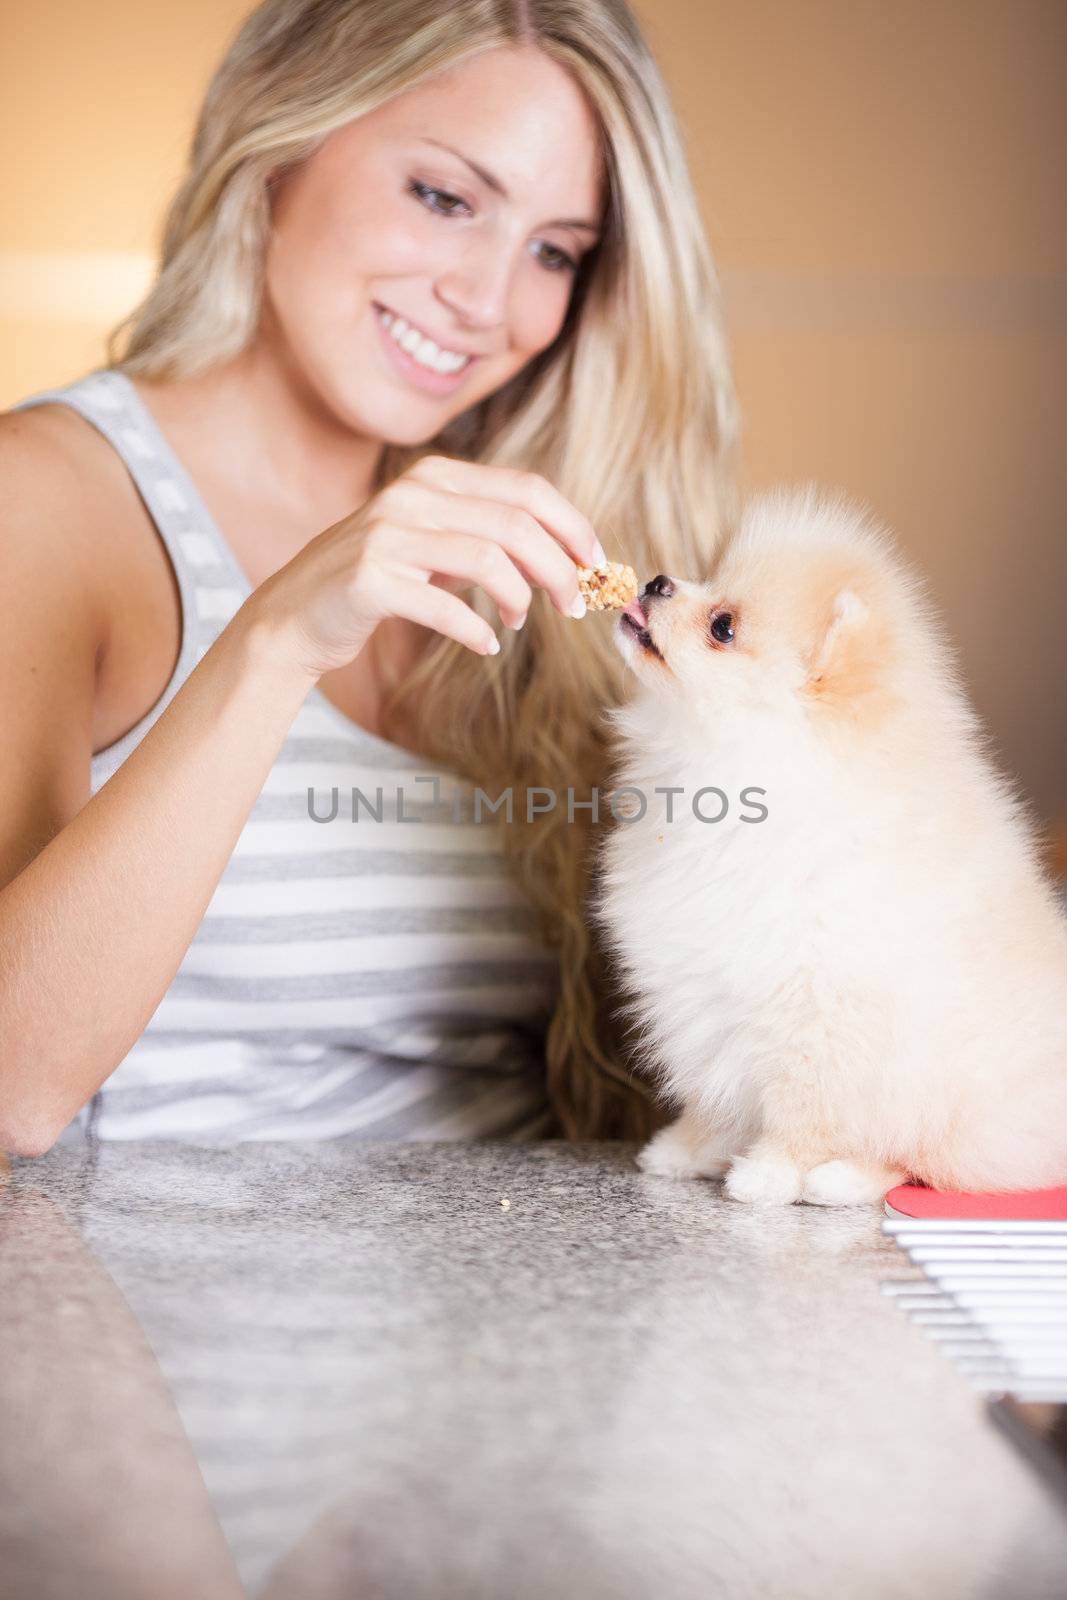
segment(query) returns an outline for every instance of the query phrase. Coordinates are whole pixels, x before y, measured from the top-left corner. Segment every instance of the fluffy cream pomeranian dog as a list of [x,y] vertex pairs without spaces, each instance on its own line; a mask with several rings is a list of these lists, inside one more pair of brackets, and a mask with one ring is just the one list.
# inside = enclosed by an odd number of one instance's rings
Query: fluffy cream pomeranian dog
[[656,576],[616,622],[616,640],[639,681],[633,701],[611,714],[621,737],[615,815],[593,908],[634,997],[627,1011],[677,1116],[638,1156],[645,1172],[683,1177],[725,1175],[725,1192],[738,1202],[870,1204],[908,1177],[942,1188],[990,1192],[1067,1184],[1067,929],[1024,811],[989,756],[941,626],[919,583],[864,511],[810,488],[764,496],[752,503],[707,584]]

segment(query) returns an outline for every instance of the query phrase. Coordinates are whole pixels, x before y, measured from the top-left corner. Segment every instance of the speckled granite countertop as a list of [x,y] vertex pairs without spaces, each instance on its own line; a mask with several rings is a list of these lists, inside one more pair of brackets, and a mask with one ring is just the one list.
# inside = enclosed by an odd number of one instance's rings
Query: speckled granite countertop
[[60,1149],[15,1169],[0,1203],[0,1588],[6,1600],[234,1600],[243,1593],[282,1600],[563,1600],[1059,1600],[1067,1591],[1067,1527],[1046,1491],[984,1420],[982,1404],[878,1289],[902,1264],[873,1211],[852,1215],[798,1207],[758,1214],[724,1201],[710,1184],[680,1185],[640,1175],[626,1146],[370,1144],[341,1142],[212,1150],[169,1144]]

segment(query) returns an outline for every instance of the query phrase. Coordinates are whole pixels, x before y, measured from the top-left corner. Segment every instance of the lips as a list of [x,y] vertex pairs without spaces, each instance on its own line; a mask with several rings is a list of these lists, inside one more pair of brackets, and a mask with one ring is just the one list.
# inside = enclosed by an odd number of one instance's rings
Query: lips
[[404,317],[390,306],[382,306],[382,301],[370,301],[376,311],[383,312],[389,317],[400,318],[423,339],[431,339],[439,350],[444,350],[449,355],[466,355],[468,361],[474,363],[480,353],[476,350],[459,350],[445,339],[441,339],[434,333],[430,333],[429,328],[422,328],[421,323],[415,322],[409,317]]
[[622,611],[619,621],[619,627],[632,636],[644,650],[662,659],[661,653],[655,645],[647,628],[647,612],[641,598],[639,597],[631,601]]
[[[373,314],[379,340],[391,368],[404,378],[413,387],[434,396],[449,396],[468,380],[469,374],[480,358],[470,354],[458,370],[441,372],[422,364],[397,341],[386,322],[396,325],[397,315],[374,301]],[[406,324],[420,339],[430,340],[415,324]],[[439,352],[443,351],[450,356],[462,354],[437,346],[435,341],[429,341]]]

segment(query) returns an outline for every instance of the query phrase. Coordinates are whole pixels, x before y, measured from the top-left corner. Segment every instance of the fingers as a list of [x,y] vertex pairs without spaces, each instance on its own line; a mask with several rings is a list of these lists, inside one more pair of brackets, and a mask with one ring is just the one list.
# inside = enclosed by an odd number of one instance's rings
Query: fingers
[[[579,592],[577,565],[555,537],[529,511],[510,503],[455,493],[415,483],[406,486],[396,521],[403,527],[428,530],[431,553],[426,562],[434,570],[454,572],[451,566],[440,566],[433,552],[436,541],[442,544],[442,561],[445,539],[476,535],[474,542],[487,548],[481,557],[473,545],[464,545],[471,559],[465,575],[499,599],[498,593],[483,581],[482,572],[491,577],[500,571],[499,558],[490,557],[487,550],[496,549],[531,583],[546,590],[563,615],[582,616],[585,608]],[[531,598],[527,587],[523,596],[523,616]]]
[[456,640],[478,654],[489,655],[498,653],[500,646],[491,626],[462,600],[445,589],[414,579],[391,575],[387,613],[405,618]]
[[[427,532],[403,528],[394,530],[383,553],[390,565],[396,563],[478,585],[496,603],[505,624],[516,629],[523,625],[532,597],[530,586],[503,546],[471,532]],[[572,565],[558,551],[565,566]],[[564,585],[569,586],[570,580],[564,577]]]
[[514,506],[537,520],[566,550],[576,565],[602,565],[606,559],[591,523],[556,488],[540,475],[516,469],[466,462],[446,457],[432,455],[421,458],[404,476],[460,496],[470,496]]

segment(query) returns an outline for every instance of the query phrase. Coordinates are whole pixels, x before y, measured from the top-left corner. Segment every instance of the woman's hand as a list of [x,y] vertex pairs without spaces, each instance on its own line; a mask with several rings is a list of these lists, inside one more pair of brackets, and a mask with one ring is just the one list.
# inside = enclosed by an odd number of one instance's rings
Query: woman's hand
[[359,653],[378,624],[388,617],[401,617],[455,639],[481,655],[495,653],[500,646],[490,625],[452,590],[477,584],[496,604],[505,625],[522,627],[536,586],[546,590],[561,613],[579,618],[585,610],[578,588],[576,565],[598,565],[605,559],[590,522],[549,483],[537,474],[428,455],[357,510],[317,536],[257,590],[254,599],[284,623],[300,666],[315,678],[346,663]]

